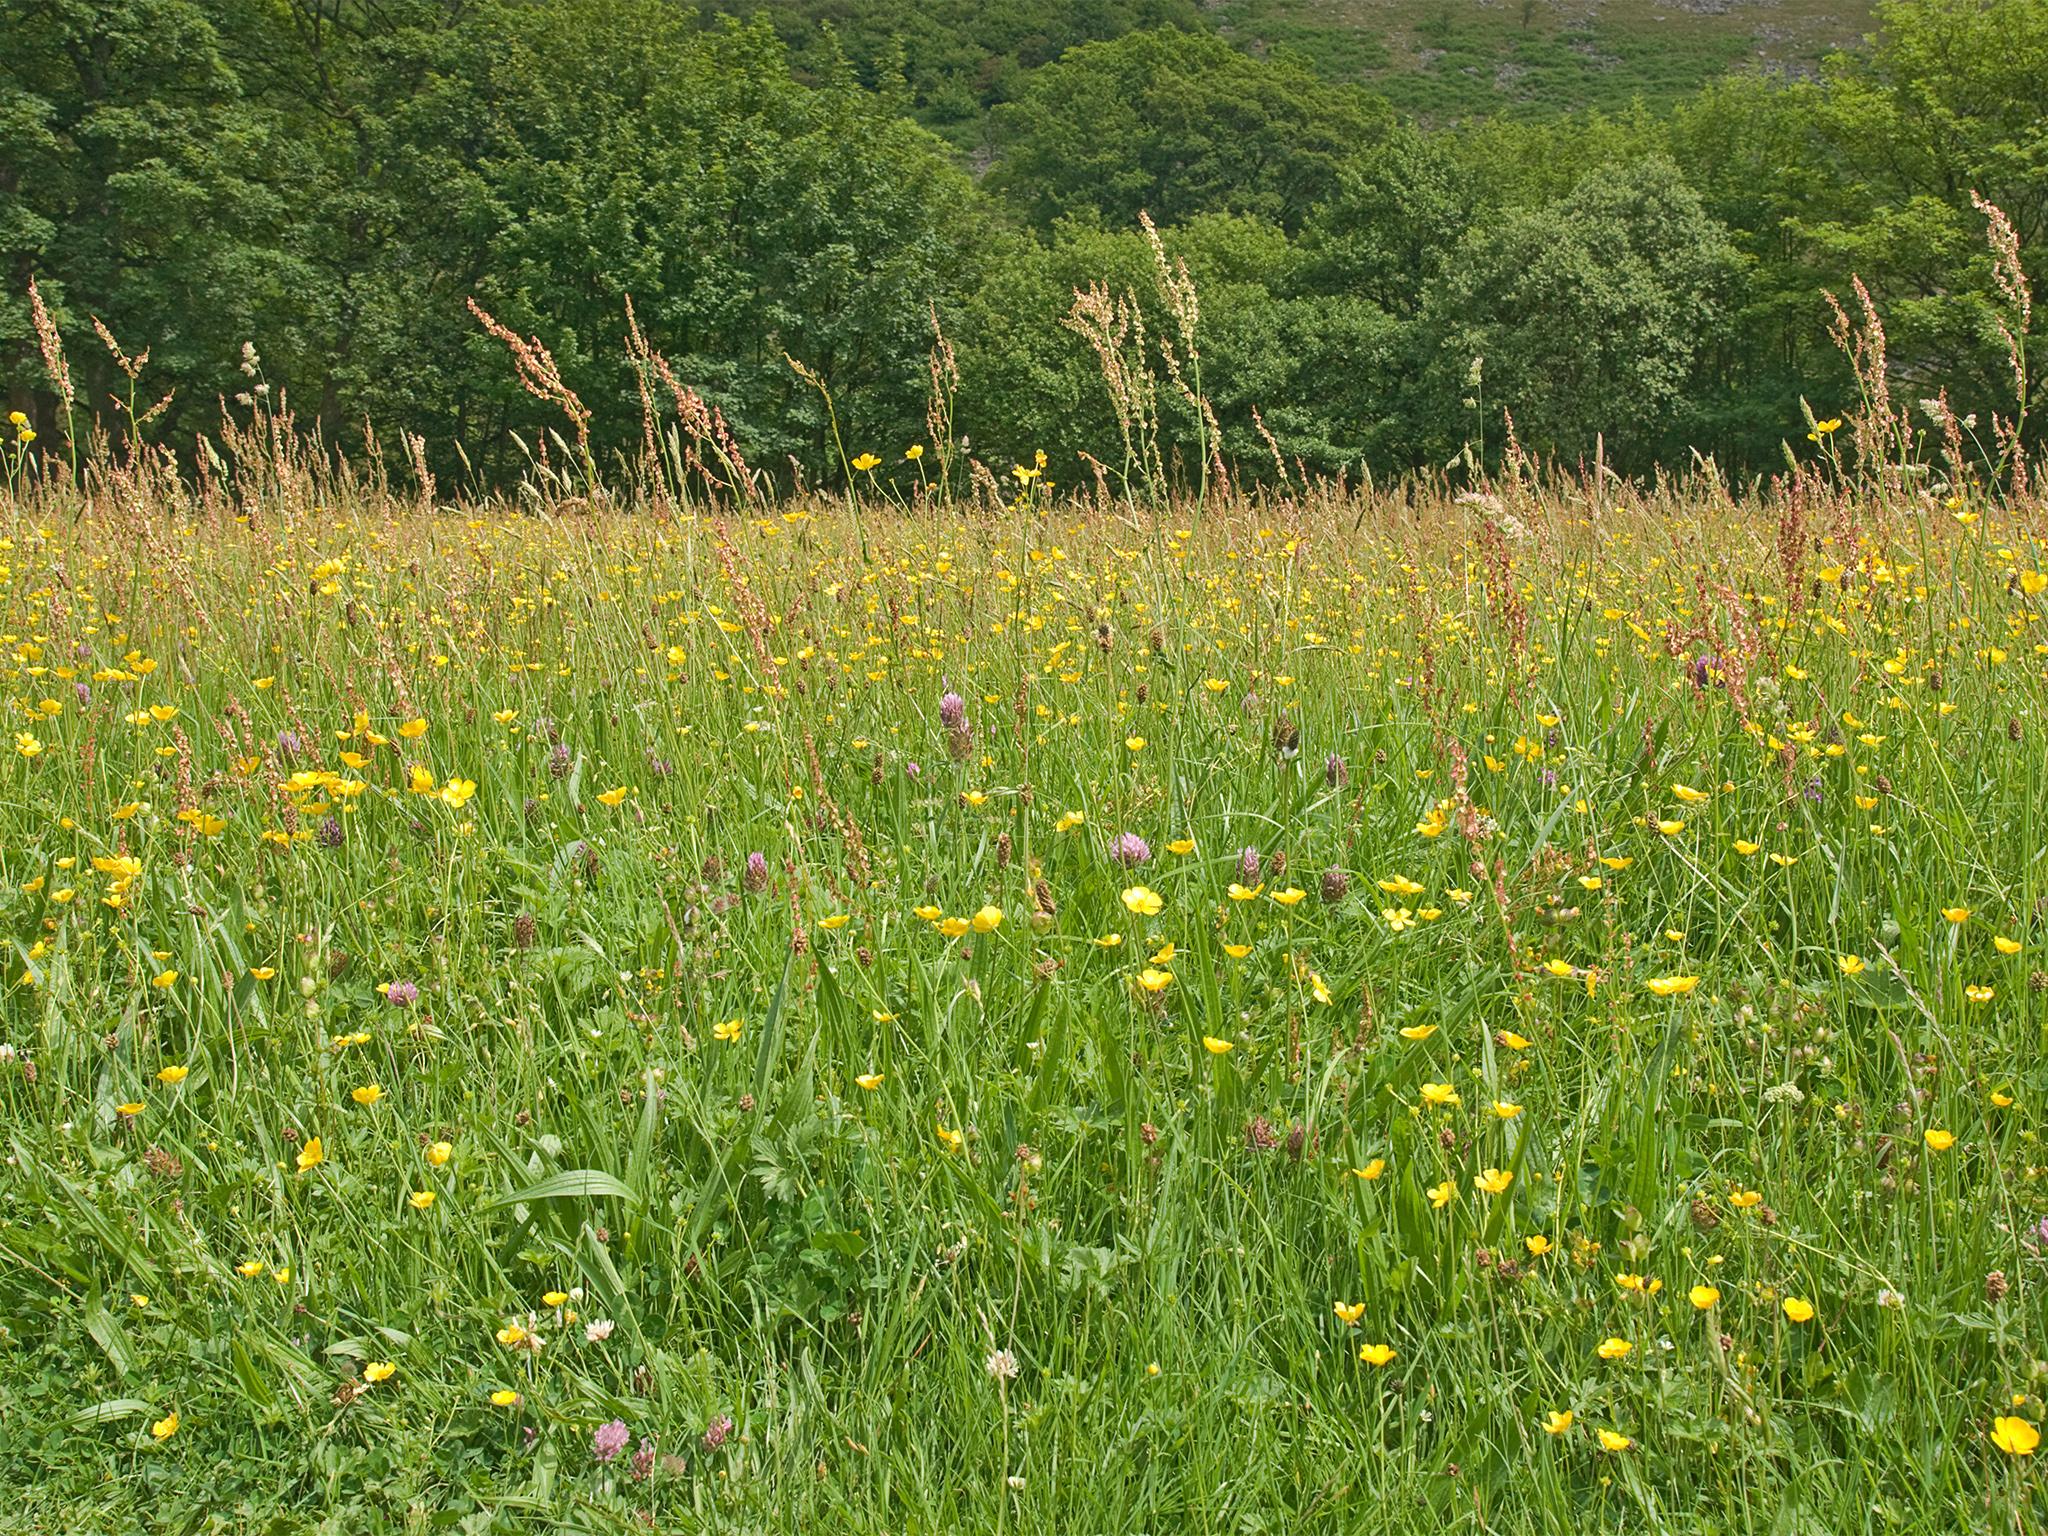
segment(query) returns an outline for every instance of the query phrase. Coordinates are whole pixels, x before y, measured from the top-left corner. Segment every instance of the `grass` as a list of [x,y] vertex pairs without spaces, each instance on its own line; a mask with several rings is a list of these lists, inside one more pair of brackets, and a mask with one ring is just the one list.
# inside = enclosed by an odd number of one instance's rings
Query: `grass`
[[1920,513],[1834,484],[1823,469],[1796,504],[1714,497],[1504,486],[1501,505],[1327,495],[1150,512],[866,506],[860,530],[819,502],[654,515],[425,507],[351,483],[4,502],[9,733],[0,779],[0,1111],[8,1144],[0,1235],[0,1477],[12,1528],[210,1530],[1231,1530],[2028,1531],[2048,1514],[2027,1436],[2044,1415],[2042,1105],[2043,506],[1971,501]]
[[1691,93],[1731,70],[1755,69],[1794,74],[1813,74],[1827,53],[1856,46],[1874,24],[1873,10],[1864,0],[1845,6],[1802,0],[1740,0],[1728,5],[1689,5],[1658,0],[1596,0],[1583,4],[1450,4],[1443,0],[1231,0],[1218,13],[1224,31],[1250,46],[1291,48],[1330,78],[1363,82],[1421,121],[1440,124],[1496,115],[1541,115],[1592,108],[1618,111],[1639,100],[1655,105]]

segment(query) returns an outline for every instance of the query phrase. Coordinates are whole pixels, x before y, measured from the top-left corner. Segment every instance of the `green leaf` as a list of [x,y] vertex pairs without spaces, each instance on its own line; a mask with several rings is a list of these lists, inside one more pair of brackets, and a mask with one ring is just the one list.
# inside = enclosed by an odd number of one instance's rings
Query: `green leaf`
[[76,1428],[152,1414],[156,1411],[154,1405],[136,1398],[114,1398],[84,1407],[72,1413],[66,1420],[67,1427]]
[[784,968],[768,1010],[757,1051],[753,1077],[753,1092],[757,1100],[764,1099],[769,1073],[779,1045],[781,1024],[795,952],[793,948],[786,951]]
[[483,1208],[488,1209],[552,1199],[592,1199],[613,1198],[629,1204],[638,1204],[639,1198],[632,1189],[614,1175],[596,1169],[577,1169],[558,1172],[520,1190],[500,1194],[483,1201]]
[[88,1333],[99,1346],[119,1375],[125,1378],[136,1373],[138,1363],[132,1345],[118,1323],[96,1296],[87,1303],[84,1313],[84,1324]]

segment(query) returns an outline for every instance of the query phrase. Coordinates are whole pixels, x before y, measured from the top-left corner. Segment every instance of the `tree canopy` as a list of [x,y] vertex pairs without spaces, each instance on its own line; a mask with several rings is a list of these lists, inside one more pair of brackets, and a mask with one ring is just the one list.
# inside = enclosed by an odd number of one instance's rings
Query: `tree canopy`
[[[2048,135],[2034,86],[2048,68],[2048,22],[2036,0],[1891,0],[1874,41],[1806,83],[1731,76],[1668,107],[1424,129],[1284,52],[1255,58],[1166,0],[943,9],[929,45],[983,49],[994,140],[964,153],[908,116],[940,81],[908,40],[886,69],[856,64],[842,37],[861,34],[864,58],[900,29],[897,11],[778,3],[745,22],[627,0],[0,0],[0,385],[20,409],[50,410],[25,295],[34,277],[68,344],[84,404],[121,434],[131,386],[92,322],[145,362],[132,389],[149,431],[186,453],[242,389],[242,344],[255,344],[264,378],[336,444],[402,428],[424,435],[434,461],[499,479],[556,412],[527,394],[465,300],[546,343],[589,410],[600,456],[635,452],[641,413],[623,338],[629,294],[646,334],[758,463],[828,477],[864,446],[895,452],[923,436],[935,315],[959,358],[958,425],[991,460],[1044,447],[1069,467],[1119,451],[1120,434],[1087,344],[1062,322],[1091,283],[1123,301],[1154,369],[1170,327],[1141,213],[1200,293],[1202,385],[1226,451],[1246,472],[1400,470],[1500,436],[1508,412],[1526,443],[1571,458],[1603,436],[1611,463],[1637,470],[1700,447],[1734,467],[1777,464],[1802,400],[1840,403],[1848,387],[1821,294],[1863,278],[1888,319],[1897,374],[1972,411],[2013,410],[2004,310],[1974,193],[2000,206],[2028,245],[2048,234]],[[1187,464],[1207,430],[1167,391],[1161,448]],[[795,358],[832,390],[837,440],[822,395],[790,367]]]

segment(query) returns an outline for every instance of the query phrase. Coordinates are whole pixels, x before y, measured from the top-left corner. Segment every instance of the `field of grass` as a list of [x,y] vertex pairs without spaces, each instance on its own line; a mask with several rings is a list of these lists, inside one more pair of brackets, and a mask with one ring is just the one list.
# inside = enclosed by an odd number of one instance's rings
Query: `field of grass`
[[130,484],[83,512],[58,493],[0,502],[8,731],[0,740],[0,1122],[0,1527],[76,1531],[1926,1531],[2040,1530],[2048,1223],[2044,823],[2044,514],[2039,501],[1901,505],[1836,487],[1824,470],[1791,502],[1505,485],[1494,498],[1317,496],[1136,512],[1071,505],[790,504],[641,512],[426,506],[360,485],[247,475],[200,494]]
[[1594,107],[1619,111],[1639,99],[1654,104],[1688,93],[1735,69],[1811,75],[1828,53],[1856,46],[1875,23],[1869,0],[1608,0],[1493,0],[1227,0],[1217,13],[1225,33],[1257,47],[1290,47],[1330,78],[1362,81],[1423,122],[1443,123],[1492,115],[1546,113]]

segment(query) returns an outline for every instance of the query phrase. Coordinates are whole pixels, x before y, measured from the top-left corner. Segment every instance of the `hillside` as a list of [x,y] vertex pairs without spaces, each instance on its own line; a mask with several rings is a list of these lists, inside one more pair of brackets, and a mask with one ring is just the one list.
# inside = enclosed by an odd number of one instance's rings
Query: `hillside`
[[1253,50],[1296,48],[1325,75],[1364,81],[1408,113],[1430,120],[1509,112],[1555,112],[1670,100],[1733,70],[1810,74],[1830,51],[1856,46],[1873,25],[1872,8],[1861,0],[1412,0],[1228,0],[1214,12],[1219,31]]
[[1088,5],[1026,0],[1004,6],[879,0],[728,0],[706,15],[767,16],[800,62],[819,75],[838,67],[835,48],[869,84],[900,93],[906,109],[971,154],[989,149],[991,110],[1014,99],[1032,73],[1071,47],[1161,25],[1218,33],[1252,55],[1290,54],[1328,80],[1364,83],[1418,120],[1439,123],[1500,114],[1544,114],[1672,101],[1725,74],[1745,70],[1808,76],[1831,51],[1856,47],[1875,24],[1870,0],[1333,0],[1102,0]]

